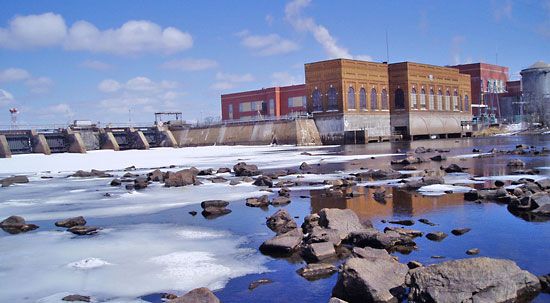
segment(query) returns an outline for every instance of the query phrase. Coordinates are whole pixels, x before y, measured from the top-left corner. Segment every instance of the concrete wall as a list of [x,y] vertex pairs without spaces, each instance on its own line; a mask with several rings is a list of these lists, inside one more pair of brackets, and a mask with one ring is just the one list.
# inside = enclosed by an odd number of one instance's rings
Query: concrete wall
[[439,113],[436,115],[426,111],[419,111],[417,112],[412,112],[392,115],[391,120],[393,130],[396,127],[403,126],[407,127],[407,135],[413,136],[436,135],[459,134],[463,132],[471,132],[470,128],[461,126],[461,121],[471,121],[472,117],[469,113]]
[[224,125],[217,125],[208,127],[188,129],[171,130],[179,146],[192,146],[213,145],[217,144],[224,145],[256,145],[276,143],[281,144],[310,145],[321,145],[321,139],[313,121],[305,119],[300,119],[289,121],[270,121],[250,123],[244,123]]

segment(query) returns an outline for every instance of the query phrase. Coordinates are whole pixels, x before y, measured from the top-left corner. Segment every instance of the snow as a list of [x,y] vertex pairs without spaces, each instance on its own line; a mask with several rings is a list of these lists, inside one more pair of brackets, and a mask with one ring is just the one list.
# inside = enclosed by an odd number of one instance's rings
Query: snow
[[424,195],[442,195],[447,194],[445,193],[451,191],[454,193],[464,193],[468,192],[473,189],[471,187],[461,186],[457,186],[445,184],[435,184],[431,185],[424,186],[418,189],[418,191]]
[[475,177],[474,180],[485,181],[494,181],[498,180],[505,181],[516,181],[523,178],[527,179],[531,179],[537,181],[542,180],[547,178],[547,176],[535,175],[524,175],[518,174],[520,175],[505,175],[491,176],[479,177]]

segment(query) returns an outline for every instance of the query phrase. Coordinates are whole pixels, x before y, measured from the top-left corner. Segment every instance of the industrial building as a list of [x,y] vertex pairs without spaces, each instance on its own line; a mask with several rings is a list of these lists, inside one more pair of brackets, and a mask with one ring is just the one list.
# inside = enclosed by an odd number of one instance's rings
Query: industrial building
[[522,77],[521,81],[522,93],[522,100],[525,105],[526,114],[530,117],[529,122],[535,122],[540,123],[546,126],[550,125],[550,64],[540,61],[519,72]]

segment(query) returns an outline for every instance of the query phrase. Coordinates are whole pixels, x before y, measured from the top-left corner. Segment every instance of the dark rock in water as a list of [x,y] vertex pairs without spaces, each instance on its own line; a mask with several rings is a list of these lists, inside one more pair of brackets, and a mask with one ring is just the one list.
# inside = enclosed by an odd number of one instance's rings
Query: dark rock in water
[[307,260],[314,262],[318,262],[336,255],[336,251],[335,251],[333,243],[327,242],[320,242],[318,243],[313,243],[306,245],[302,252],[302,256]]
[[67,228],[70,228],[74,226],[83,226],[87,223],[83,216],[79,216],[77,217],[70,218],[63,220],[62,220],[55,222],[55,226]]
[[432,226],[436,226],[436,224],[432,222],[427,219],[422,218],[418,220],[420,222],[424,224]]
[[300,155],[306,155],[311,156],[312,154],[308,152],[301,152]]
[[209,200],[201,202],[201,208],[205,209],[209,207],[222,208],[224,208],[229,205],[229,202],[221,200]]
[[132,166],[128,167],[125,168],[124,171],[131,171],[136,170],[136,168],[133,164]]
[[233,171],[235,172],[235,176],[253,176],[261,174],[256,165],[249,165],[244,162],[240,162],[235,165],[234,164]]
[[188,213],[193,216],[196,216],[198,214],[197,211],[189,211]]
[[411,237],[411,238],[420,237],[423,235],[423,232],[417,230],[407,229],[399,227],[385,227],[384,230],[384,232],[386,232],[390,231],[399,233],[401,235]]
[[192,290],[184,295],[172,300],[168,301],[168,303],[220,303],[220,301],[208,288],[203,287],[197,288]]
[[242,182],[236,179],[232,179],[229,184],[230,185],[234,186],[239,184]]
[[282,196],[272,198],[271,205],[277,206],[289,204],[291,202],[290,198]]
[[163,182],[165,174],[161,171],[158,169],[148,173],[147,176],[150,181],[157,182]]
[[476,255],[480,253],[480,250],[476,248],[473,248],[466,251],[467,256],[468,255]]
[[279,196],[288,197],[290,197],[290,190],[287,188],[281,188],[278,192]]
[[481,257],[449,261],[411,270],[407,279],[407,283],[410,287],[409,301],[416,302],[519,302],[528,301],[536,296],[540,290],[541,286],[538,278],[530,273],[519,268],[514,261]]
[[283,209],[280,209],[272,215],[266,219],[266,223],[267,227],[278,234],[283,234],[288,232],[297,228],[297,224],[287,210]]
[[367,227],[372,227],[372,224],[368,221],[367,226],[363,225],[356,214],[353,210],[349,209],[323,208],[319,213],[319,226],[330,229],[333,229],[338,231],[341,239],[345,239],[350,232],[359,231],[364,229]]
[[318,214],[314,213],[314,214],[307,215],[304,219],[304,221],[301,227],[304,233],[311,233],[315,227],[319,227],[319,218],[320,218]]
[[166,187],[178,187],[190,185],[195,185],[197,180],[196,177],[198,172],[194,169],[185,169],[175,172],[167,172],[165,180],[164,178],[164,183]]
[[355,174],[360,180],[366,180],[370,179],[377,180],[398,179],[404,176],[400,173],[392,169],[375,170],[369,169],[369,170]]
[[462,172],[464,171],[463,168],[462,168],[456,164],[451,164],[443,170],[448,173],[453,173]]
[[373,194],[373,199],[378,202],[383,203],[387,202],[386,201],[386,191],[381,189],[377,189]]
[[258,287],[262,285],[269,284],[273,282],[272,280],[268,279],[258,279],[258,280],[251,282],[248,287],[249,290],[253,290]]
[[447,234],[443,232],[431,232],[426,235],[426,237],[430,240],[439,242],[440,241],[441,241],[447,237]]
[[407,266],[394,260],[380,259],[373,261],[367,259],[353,258],[349,258],[343,265],[338,277],[338,280],[332,292],[333,296],[350,302],[398,302],[405,296],[405,280],[408,270]]
[[99,177],[101,178],[112,177],[112,175],[108,174],[103,171],[92,169],[90,172],[79,170],[73,174],[68,177],[83,177],[81,178],[88,177]]
[[223,207],[206,207],[201,213],[203,216],[204,217],[208,219],[212,219],[228,214],[232,212],[231,210]]
[[390,231],[384,233],[377,230],[373,228],[365,229],[359,231],[351,232],[347,238],[346,237],[346,242],[359,247],[369,247],[381,249],[394,250],[399,247],[407,247],[414,248],[416,244],[411,237],[404,236],[396,232]]
[[200,176],[213,175],[214,173],[214,172],[212,168],[208,168],[208,169],[201,170],[196,174]]
[[12,234],[16,234],[24,232],[27,232],[38,228],[40,227],[34,224],[26,223],[25,219],[19,216],[11,216],[0,222],[0,228],[6,232]]
[[219,168],[216,173],[220,174],[223,173],[230,173],[231,171],[231,169],[226,167],[221,167],[223,168]]
[[134,184],[134,188],[137,190],[143,189],[147,187],[148,186],[148,182],[147,178],[141,177],[139,177],[135,179]]
[[2,187],[7,187],[13,184],[18,184],[29,183],[29,179],[25,176],[11,176],[13,177],[9,177],[2,179],[0,179],[0,183]]
[[305,243],[309,244],[313,243],[328,242],[334,246],[338,246],[342,243],[338,231],[333,229],[328,229],[317,226],[312,228],[307,236],[304,240]]
[[550,193],[546,192],[538,192],[529,196],[525,196],[517,200],[513,200],[508,206],[508,209],[513,212],[515,211],[524,212],[531,212],[531,213],[543,216],[550,216]]
[[360,248],[362,247],[354,247],[352,251],[352,252],[354,256],[359,258],[368,259],[372,261],[375,261],[380,258],[385,259],[395,260],[393,256],[392,256],[384,249],[379,249],[368,247]]
[[78,225],[80,226],[74,226],[68,229],[68,231],[74,234],[79,235],[90,235],[94,234],[98,232],[100,228],[99,227],[89,226],[82,226]]
[[507,164],[508,167],[525,167],[525,163],[522,160],[518,159],[511,159]]
[[415,260],[411,261],[407,263],[407,267],[410,269],[414,269],[416,268],[423,267],[423,264],[417,261],[413,261]]
[[130,191],[133,190],[134,190],[134,184],[126,184],[125,187],[125,189]]
[[273,186],[273,182],[271,178],[267,176],[262,176],[264,175],[257,177],[255,181],[254,180],[253,185],[260,186],[272,187]]
[[219,177],[214,177],[207,180],[211,181],[213,183],[224,183],[228,181],[228,180],[222,177],[218,176]]
[[545,274],[547,275],[540,276],[538,277],[541,285],[541,291],[545,293],[550,293],[550,274]]
[[169,293],[164,293],[161,295],[161,299],[163,299],[172,300],[177,298],[177,295]]
[[470,228],[460,228],[458,229],[453,229],[451,232],[453,235],[458,236],[462,235],[470,231],[472,229]]
[[328,277],[335,273],[337,270],[335,266],[331,264],[327,263],[312,263],[305,266],[297,270],[298,274],[308,280],[315,280]]
[[472,190],[464,194],[464,199],[467,201],[475,201],[481,198],[477,190]]
[[263,242],[259,249],[264,254],[278,256],[285,256],[293,253],[300,244],[302,240],[303,234],[300,229],[295,228],[290,231],[286,233],[280,234],[274,237]]
[[443,155],[437,155],[430,158],[433,161],[439,162],[447,160],[447,157]]
[[418,168],[416,166],[412,165],[407,165],[402,168],[404,170],[417,170]]
[[478,153],[481,151],[479,149],[475,148],[471,151],[474,153]]
[[116,178],[114,179],[110,182],[111,187],[112,186],[120,186],[122,183],[120,179]]
[[388,223],[401,225],[410,226],[414,225],[414,221],[412,220],[396,220],[392,221],[388,221]]
[[264,195],[259,197],[255,197],[247,198],[246,201],[246,206],[253,207],[267,207],[269,204],[269,199],[267,195]]
[[299,169],[302,170],[310,170],[311,168],[311,167],[308,163],[304,162],[300,165]]
[[86,296],[75,294],[71,295],[69,295],[62,298],[63,301],[76,302],[91,302],[91,300],[90,296]]
[[496,187],[500,187],[499,188],[504,186],[506,184],[502,181],[498,180],[497,179],[494,183]]

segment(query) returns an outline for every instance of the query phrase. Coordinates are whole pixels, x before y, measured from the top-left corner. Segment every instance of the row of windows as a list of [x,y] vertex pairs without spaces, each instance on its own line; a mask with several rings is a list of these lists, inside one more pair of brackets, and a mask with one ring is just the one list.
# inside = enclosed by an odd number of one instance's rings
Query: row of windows
[[[386,89],[382,90],[381,97],[381,103],[379,107],[377,89],[372,88],[370,95],[370,110],[376,110],[381,109],[385,110],[389,109],[388,95]],[[327,111],[333,111],[338,110],[338,98],[337,100],[338,92],[334,87],[330,87],[327,92]],[[315,89],[312,94],[313,110],[315,112],[323,111],[322,94],[319,89]],[[348,110],[357,110],[356,95],[354,88],[350,87],[348,91]],[[367,110],[367,94],[365,89],[361,88],[359,95],[359,109],[363,110]]]
[[[428,100],[428,104],[426,101],[426,92],[423,88],[418,96],[416,88],[412,88],[410,95],[410,108],[414,110],[420,109],[427,110],[425,109],[443,111],[441,110],[450,111],[468,111],[470,106],[468,94],[464,96],[464,100],[455,90],[452,98],[449,90],[447,90],[444,97],[442,90],[438,90],[437,100],[433,89],[430,89]],[[404,93],[402,89],[397,89],[395,93],[395,109],[405,109],[405,104]]]

